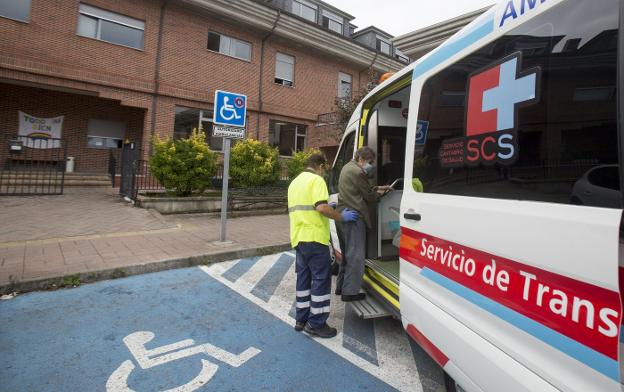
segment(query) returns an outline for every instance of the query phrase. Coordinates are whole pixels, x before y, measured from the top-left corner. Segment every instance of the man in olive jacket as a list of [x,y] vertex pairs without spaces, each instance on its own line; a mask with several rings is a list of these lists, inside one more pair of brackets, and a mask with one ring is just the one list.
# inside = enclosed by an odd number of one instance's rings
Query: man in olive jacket
[[346,208],[359,212],[359,219],[353,222],[342,222],[341,226],[344,244],[343,253],[343,258],[337,280],[336,292],[345,302],[362,300],[366,297],[364,293],[360,293],[364,273],[366,241],[366,228],[372,228],[369,205],[377,202],[382,194],[391,188],[389,186],[373,187],[368,179],[373,175],[376,155],[370,147],[362,147],[355,153],[355,158],[343,167],[340,174],[338,186],[339,191],[338,206],[339,211]]

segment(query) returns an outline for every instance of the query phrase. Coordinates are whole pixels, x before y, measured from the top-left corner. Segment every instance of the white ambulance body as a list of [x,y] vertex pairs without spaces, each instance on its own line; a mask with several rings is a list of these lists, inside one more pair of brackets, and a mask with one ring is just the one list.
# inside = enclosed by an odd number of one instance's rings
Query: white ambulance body
[[[373,298],[401,320],[408,334],[433,357],[464,391],[621,391],[620,331],[622,307],[619,284],[620,225],[623,211],[619,163],[623,157],[620,112],[622,42],[619,38],[620,2],[616,0],[515,0],[501,2],[428,55],[399,72],[373,90],[358,106],[344,135],[330,178],[332,198],[336,198],[339,172],[358,147],[367,145],[378,151],[376,185],[395,183],[397,190],[382,198],[374,217],[375,226],[367,234],[367,264],[364,287]],[[332,222],[332,242],[337,259],[341,260],[340,232]]]

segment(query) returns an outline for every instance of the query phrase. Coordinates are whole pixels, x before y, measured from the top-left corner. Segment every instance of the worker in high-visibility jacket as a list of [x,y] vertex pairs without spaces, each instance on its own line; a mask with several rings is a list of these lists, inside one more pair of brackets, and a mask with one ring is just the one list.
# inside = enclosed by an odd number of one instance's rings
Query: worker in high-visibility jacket
[[323,177],[327,163],[325,157],[320,154],[314,154],[308,159],[306,169],[293,180],[288,189],[288,205],[291,243],[296,252],[296,319],[295,330],[299,331],[303,330],[312,335],[324,338],[330,338],[336,336],[336,329],[328,326],[326,322],[329,316],[330,306],[331,276],[331,260],[329,250],[330,233],[329,228],[329,219],[346,222],[358,220],[358,213],[349,209],[344,210],[340,213],[327,203],[329,197],[326,183]]

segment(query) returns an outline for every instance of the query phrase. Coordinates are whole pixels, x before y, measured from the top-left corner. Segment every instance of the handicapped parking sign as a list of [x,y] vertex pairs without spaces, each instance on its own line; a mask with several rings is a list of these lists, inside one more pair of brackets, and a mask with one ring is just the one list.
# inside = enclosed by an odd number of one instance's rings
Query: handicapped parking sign
[[428,128],[429,126],[429,122],[420,120],[417,122],[416,141],[415,145],[420,146],[425,145],[427,137]]
[[246,111],[247,97],[245,95],[217,90],[215,92],[215,107],[213,119],[214,124],[245,128],[246,120]]

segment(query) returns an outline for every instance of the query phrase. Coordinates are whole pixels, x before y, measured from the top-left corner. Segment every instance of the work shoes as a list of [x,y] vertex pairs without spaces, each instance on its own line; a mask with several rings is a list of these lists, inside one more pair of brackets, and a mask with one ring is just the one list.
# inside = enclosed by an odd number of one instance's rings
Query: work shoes
[[322,338],[331,338],[336,336],[337,332],[336,328],[330,327],[326,323],[319,327],[312,327],[309,323],[305,323],[304,332],[308,333],[308,334]]
[[359,294],[351,295],[341,295],[341,298],[343,302],[347,302],[358,301],[364,300],[366,298],[366,294],[364,293],[357,293]]
[[303,330],[305,326],[306,323],[302,322],[296,322],[295,326],[294,327],[295,331],[297,331],[298,332]]

